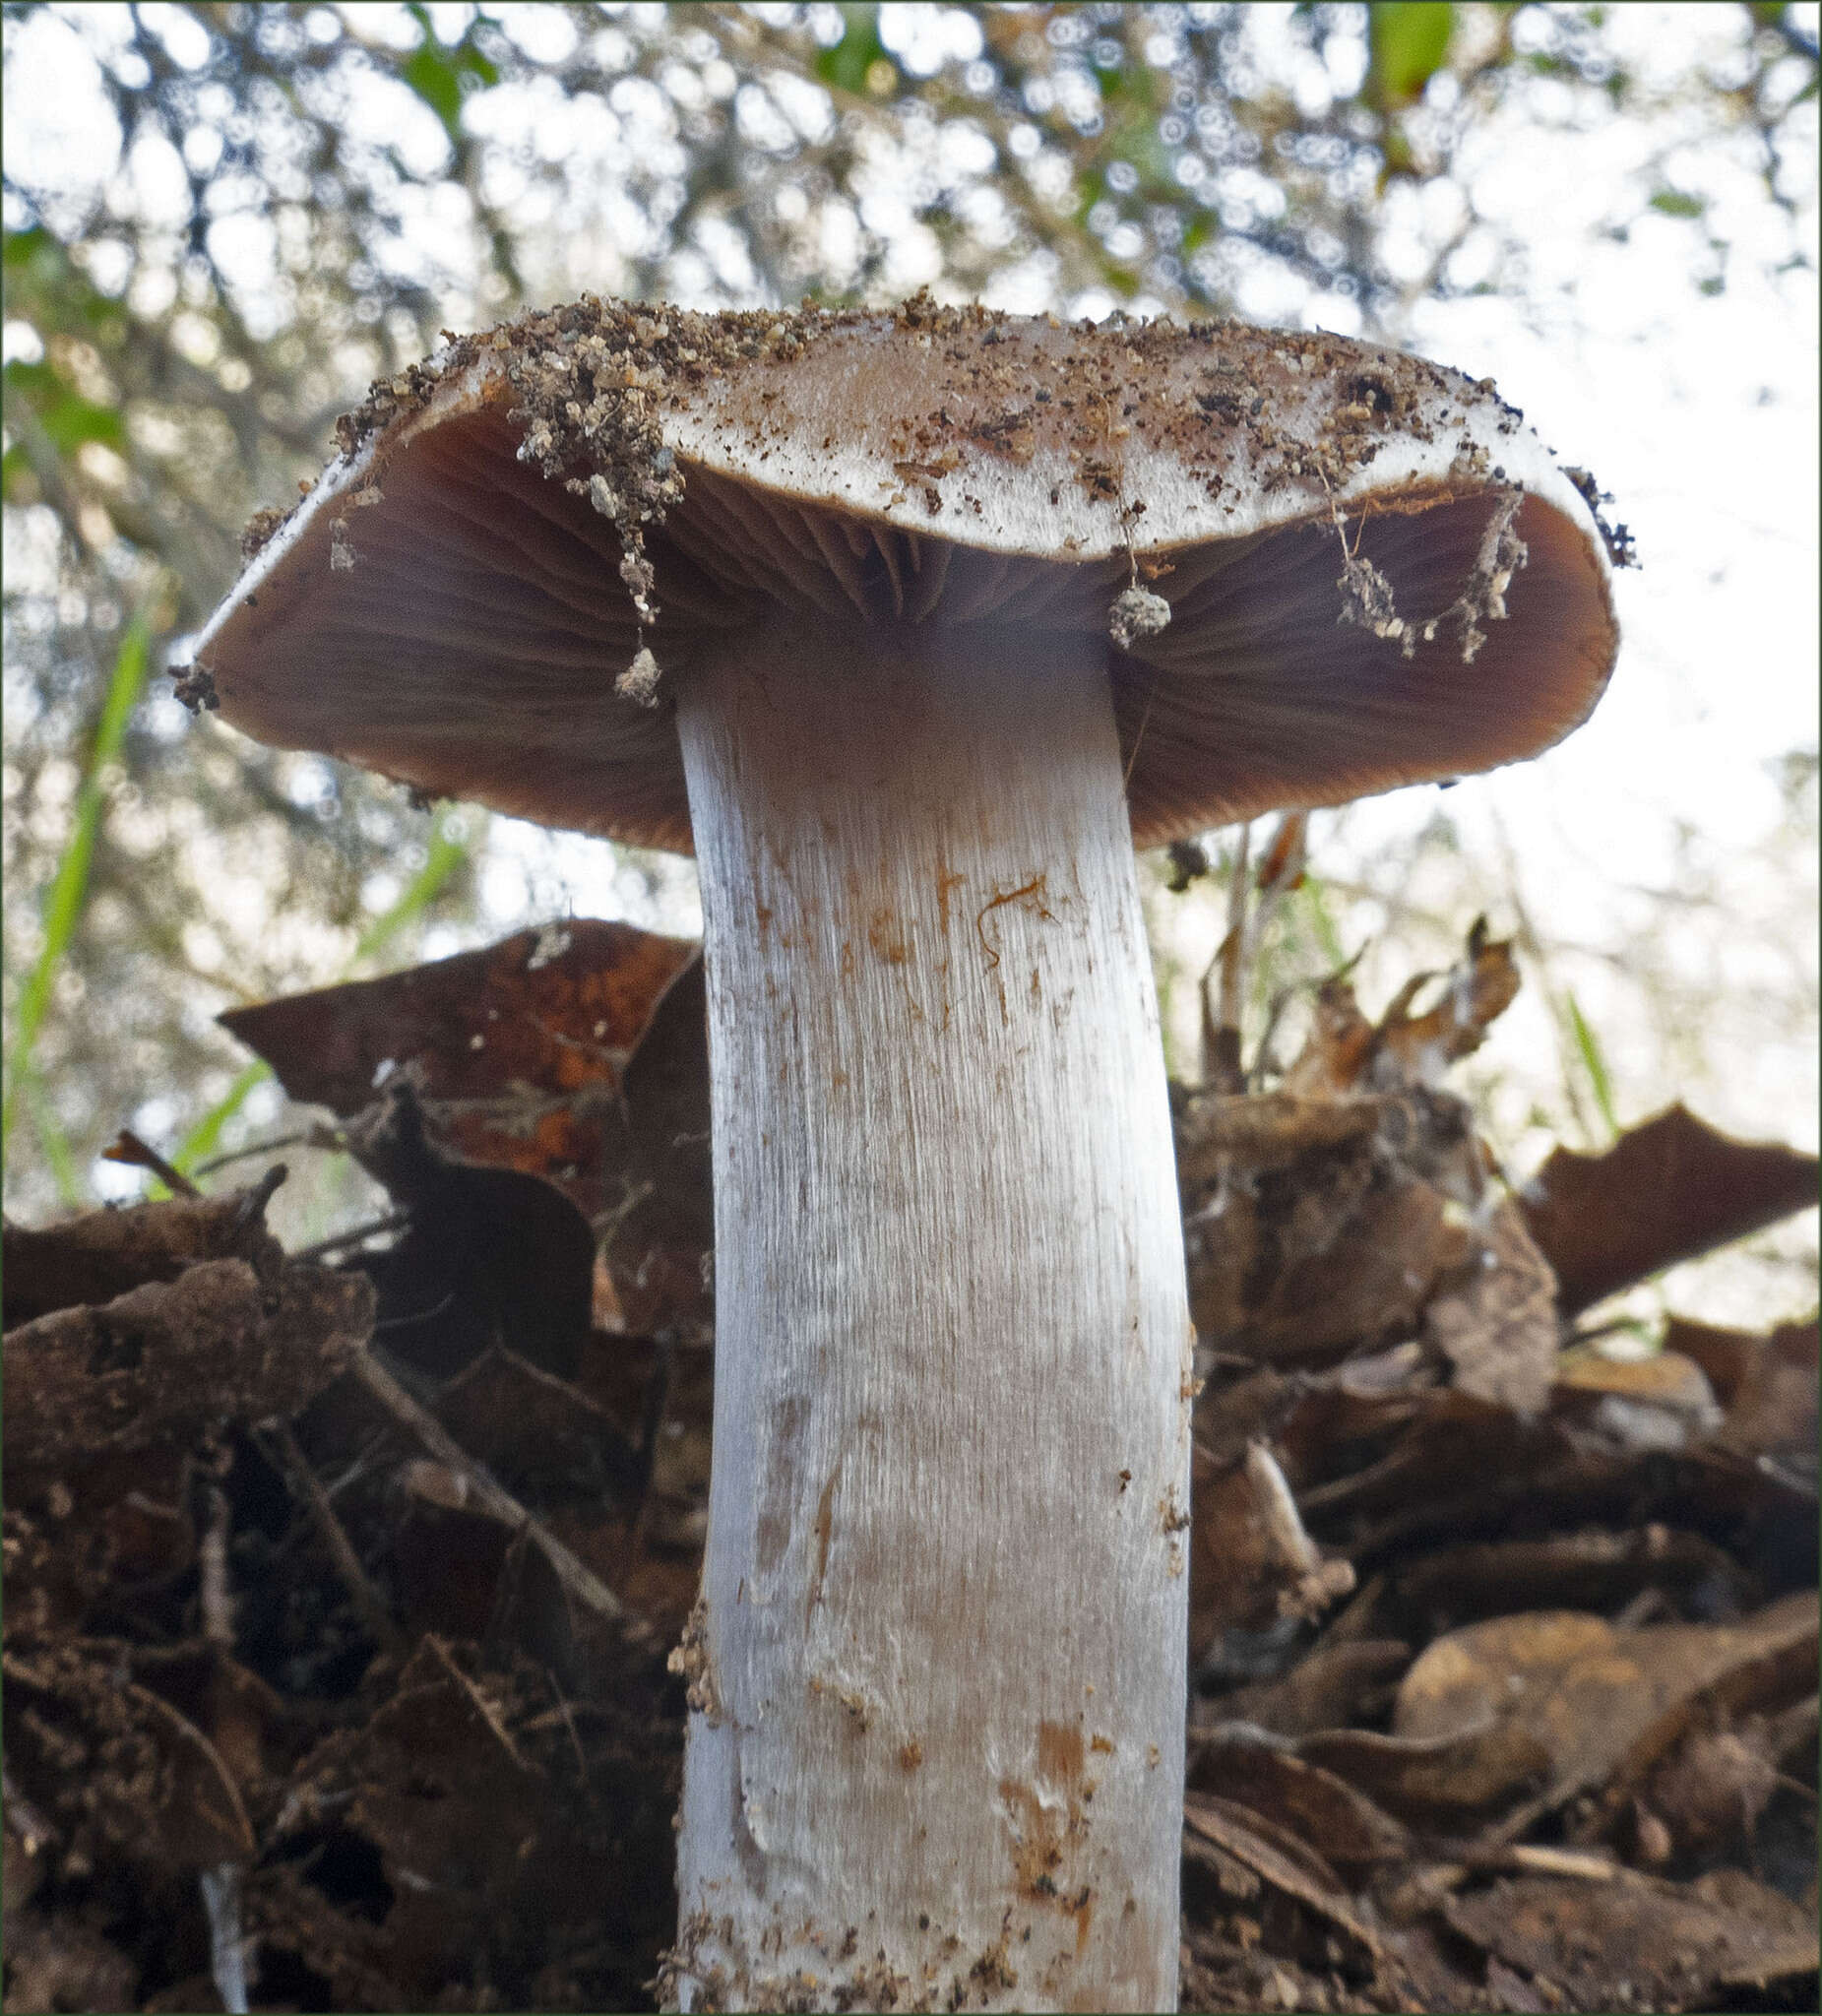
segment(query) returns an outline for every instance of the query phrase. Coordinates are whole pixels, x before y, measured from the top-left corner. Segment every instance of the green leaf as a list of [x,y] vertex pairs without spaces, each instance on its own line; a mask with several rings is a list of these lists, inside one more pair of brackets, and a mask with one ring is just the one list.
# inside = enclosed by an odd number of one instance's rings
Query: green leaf
[[1596,1102],[1603,1121],[1615,1139],[1621,1132],[1614,1105],[1610,1076],[1598,1039],[1583,1015],[1572,991],[1565,996],[1572,1034]]
[[1651,209],[1666,216],[1682,219],[1695,219],[1705,215],[1708,199],[1669,188],[1655,191],[1649,199]]
[[124,447],[124,426],[118,410],[89,400],[70,389],[49,361],[14,359],[3,368],[6,388],[28,399],[51,442],[65,456],[87,441],[97,441],[116,448]]
[[1415,102],[1444,60],[1455,26],[1455,7],[1440,0],[1372,0],[1368,22],[1369,61],[1366,94],[1383,114]]
[[61,395],[65,389],[64,383],[47,360],[17,358],[6,363],[0,375],[4,380],[6,388],[31,400],[35,408]]
[[879,36],[877,4],[848,4],[842,7],[846,27],[841,40],[817,55],[814,72],[824,82],[845,93],[857,95],[867,94],[869,73],[876,62],[891,60]]
[[401,71],[402,80],[435,112],[453,141],[458,135],[461,100],[461,89],[458,71],[433,42],[426,40],[407,61]]
[[1102,169],[1096,165],[1083,171],[1078,184],[1080,192],[1075,210],[1074,220],[1078,228],[1086,228],[1089,214],[1107,192],[1107,187]]
[[27,265],[41,254],[59,255],[61,248],[50,232],[42,225],[33,225],[24,229],[5,232],[3,256],[4,264],[9,269]]
[[423,40],[401,67],[401,79],[437,114],[454,146],[460,140],[460,112],[466,90],[498,84],[498,66],[467,36],[447,50],[437,40],[425,6],[413,3],[408,10],[420,28]]
[[114,409],[102,406],[70,392],[40,412],[39,416],[47,435],[60,453],[67,454],[87,442],[99,442],[117,449],[124,447],[124,429],[120,413]]
[[127,722],[143,688],[149,657],[150,633],[143,613],[130,622],[118,649],[84,781],[78,795],[75,823],[42,904],[43,941],[37,960],[22,990],[15,1010],[13,1042],[9,1052],[5,1099],[0,1104],[0,1154],[10,1142],[20,1093],[30,1079],[35,1040],[51,999],[57,971],[78,928],[85,907],[92,854],[104,806],[102,773],[120,757]]

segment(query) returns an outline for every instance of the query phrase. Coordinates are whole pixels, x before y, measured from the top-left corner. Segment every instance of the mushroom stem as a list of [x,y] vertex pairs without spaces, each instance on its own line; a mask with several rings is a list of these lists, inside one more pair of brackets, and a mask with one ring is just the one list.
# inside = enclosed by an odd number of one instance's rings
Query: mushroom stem
[[683,2007],[1175,2008],[1185,1675],[1191,1339],[1160,1033],[1101,639],[1004,625],[868,627],[802,617],[752,634],[677,678],[677,708],[707,924],[717,1236],[715,1468],[702,1602],[683,1661],[692,1679],[673,1988]]

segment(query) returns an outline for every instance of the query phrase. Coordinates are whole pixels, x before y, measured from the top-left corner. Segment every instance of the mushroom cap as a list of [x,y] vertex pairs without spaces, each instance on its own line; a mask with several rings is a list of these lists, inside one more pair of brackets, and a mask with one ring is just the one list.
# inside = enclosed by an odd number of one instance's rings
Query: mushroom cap
[[1617,648],[1606,536],[1578,486],[1488,384],[1370,344],[1224,322],[1080,325],[936,306],[922,296],[890,314],[700,314],[585,299],[451,345],[429,363],[384,383],[338,429],[344,450],[294,512],[271,532],[197,644],[225,719],[267,743],[331,752],[436,793],[644,845],[689,849],[683,769],[668,707],[641,704],[652,666],[614,687],[644,646],[666,676],[777,609],[852,626],[980,625],[986,677],[994,623],[1104,636],[1137,843],[1145,846],[1280,806],[1316,806],[1531,757],[1581,724],[1602,691]]

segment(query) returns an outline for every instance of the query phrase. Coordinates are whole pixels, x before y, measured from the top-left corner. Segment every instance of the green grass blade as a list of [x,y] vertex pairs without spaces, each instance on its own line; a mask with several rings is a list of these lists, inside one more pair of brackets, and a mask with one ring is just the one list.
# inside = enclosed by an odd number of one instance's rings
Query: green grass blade
[[1337,972],[1349,963],[1335,924],[1329,913],[1322,882],[1313,872],[1305,867],[1300,893],[1303,897],[1308,916],[1329,971]]
[[65,1134],[43,1093],[42,1087],[33,1071],[27,1069],[20,1081],[17,1090],[57,1187],[61,1203],[68,1208],[80,1210],[87,1201],[78,1170]]
[[1610,1076],[1598,1039],[1583,1015],[1573,991],[1564,994],[1573,1037],[1603,1122],[1616,1140],[1621,1132],[1614,1105]]
[[395,902],[368,925],[357,943],[348,971],[377,955],[403,928],[420,915],[436,898],[457,868],[468,858],[471,842],[453,837],[448,829],[454,815],[448,808],[439,812],[432,824],[425,860],[415,876]]
[[[192,1166],[213,1153],[225,1124],[238,1110],[255,1087],[273,1076],[272,1068],[263,1060],[256,1059],[241,1070],[222,1099],[198,1121],[169,1159],[178,1171],[188,1173]],[[147,1194],[161,1198],[169,1193],[156,1181]]]
[[10,1144],[20,1091],[30,1073],[36,1039],[50,1002],[58,969],[77,931],[85,908],[94,848],[104,807],[102,774],[120,755],[128,720],[143,688],[150,655],[150,628],[143,613],[130,622],[117,652],[86,776],[78,796],[75,823],[42,905],[43,944],[18,1000],[13,1040],[7,1059],[7,1088],[0,1113],[0,1156]]

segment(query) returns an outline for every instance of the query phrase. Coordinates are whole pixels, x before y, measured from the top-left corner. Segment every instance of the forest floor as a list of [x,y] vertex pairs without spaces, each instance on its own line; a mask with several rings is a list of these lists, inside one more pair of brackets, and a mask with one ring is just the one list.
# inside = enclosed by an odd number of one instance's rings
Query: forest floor
[[[686,1706],[668,1660],[694,1601],[708,1491],[713,1363],[706,1048],[693,949],[614,925],[574,923],[398,976],[274,1003],[227,1019],[391,1194],[385,1225],[315,1254],[283,1253],[264,1219],[281,1174],[5,1233],[5,2010],[593,2010],[646,2008],[676,1920],[672,1868]],[[1815,1202],[1814,1159],[1728,1140],[1676,1107],[1594,1157],[1564,1152],[1508,1185],[1444,1078],[1517,987],[1508,950],[1477,935],[1426,1013],[1412,993],[1370,1024],[1341,979],[1323,988],[1308,1047],[1269,1085],[1172,1089],[1198,1360],[1181,2005],[1204,2010],[1813,2010],[1817,2005],[1817,1323],[1808,1312],[1762,1336],[1671,1320],[1629,1355],[1610,1355],[1605,1297]],[[118,1155],[163,1166],[129,1136]]]

